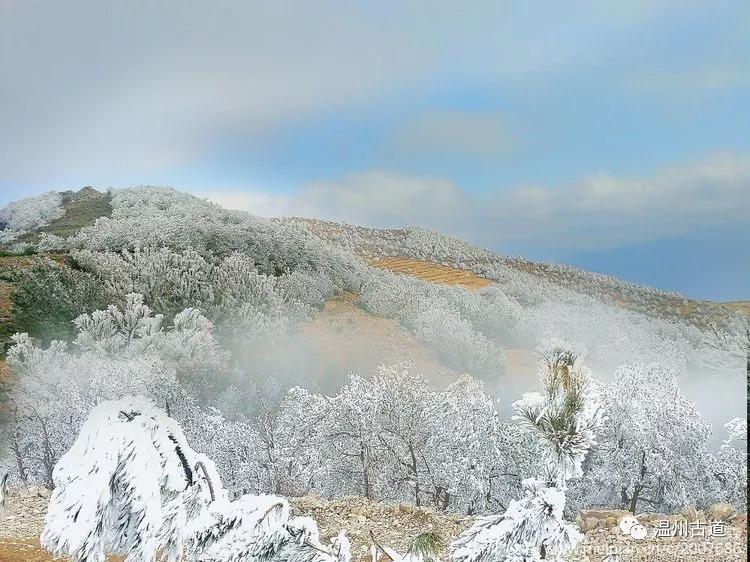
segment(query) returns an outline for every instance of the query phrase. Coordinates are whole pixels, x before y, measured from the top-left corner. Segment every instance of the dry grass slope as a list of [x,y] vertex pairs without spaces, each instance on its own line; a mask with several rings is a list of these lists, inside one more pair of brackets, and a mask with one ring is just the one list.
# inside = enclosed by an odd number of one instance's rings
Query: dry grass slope
[[740,312],[746,316],[750,317],[750,301],[735,301],[723,303],[723,306]]
[[326,301],[324,310],[303,327],[303,336],[312,351],[320,371],[321,380],[328,380],[332,383],[343,383],[347,374],[354,369],[365,373],[374,371],[378,365],[409,361],[414,369],[425,374],[436,386],[441,387],[455,380],[460,374],[442,363],[436,353],[418,341],[404,328],[398,325],[393,319],[377,317],[367,313],[356,305],[356,294],[347,293]]
[[370,265],[399,273],[405,273],[429,282],[453,285],[459,285],[471,290],[475,290],[494,283],[490,280],[479,276],[470,271],[450,267],[430,262],[417,260],[409,258],[387,258],[370,261]]

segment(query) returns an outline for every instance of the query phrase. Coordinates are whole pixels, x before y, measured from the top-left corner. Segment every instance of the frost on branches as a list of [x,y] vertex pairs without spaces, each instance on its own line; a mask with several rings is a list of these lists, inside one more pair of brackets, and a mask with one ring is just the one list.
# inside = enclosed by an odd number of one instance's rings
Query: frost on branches
[[723,485],[726,494],[724,500],[742,509],[747,509],[747,420],[735,417],[724,425],[727,431],[728,437],[722,444],[718,459],[719,472],[718,476]]
[[30,231],[44,226],[53,220],[62,217],[65,211],[62,207],[62,199],[59,193],[49,192],[39,196],[22,199],[12,202],[0,211],[0,243],[9,243]]
[[[213,336],[211,323],[194,309],[187,309],[176,315],[171,326],[165,326],[162,316],[153,312],[138,294],[130,294],[124,307],[113,306],[77,318],[78,335],[72,346],[60,341],[53,341],[47,349],[42,348],[26,334],[16,334],[13,338],[15,345],[8,351],[7,361],[19,377],[13,394],[8,452],[3,451],[5,463],[14,465],[14,474],[26,485],[39,481],[51,488],[54,466],[64,451],[68,449],[91,408],[102,400],[116,399],[133,392],[147,396],[161,404],[180,405],[181,413],[186,413],[193,402],[182,383],[195,387],[211,372],[219,372],[227,358]],[[196,417],[193,411],[182,418]]]
[[694,404],[680,393],[676,372],[657,365],[632,364],[620,367],[611,383],[606,386],[606,405],[609,421],[601,435],[607,446],[599,447],[593,455],[589,487],[609,493],[608,503],[616,504],[619,499],[622,507],[631,511],[671,511],[687,505],[706,505],[718,499],[714,497],[715,479],[712,473],[713,457],[708,450],[711,434],[711,424],[699,414]]
[[512,500],[504,513],[478,518],[474,525],[458,537],[451,546],[454,560],[458,562],[523,562],[554,559],[559,561],[562,555],[575,547],[582,537],[581,533],[563,517],[565,503],[566,480],[582,476],[582,464],[588,451],[595,443],[595,433],[601,426],[603,419],[601,408],[587,369],[580,364],[579,353],[563,342],[553,341],[541,351],[541,380],[543,393],[529,393],[513,405],[522,427],[539,438],[543,444],[547,463],[544,475],[539,478],[529,478],[523,481],[524,496],[518,500]]
[[54,488],[42,535],[42,545],[57,555],[67,555],[78,561],[103,562],[108,554],[124,555],[127,562],[150,562],[155,560],[217,562],[257,561],[344,562],[349,560],[350,544],[343,533],[334,541],[333,550],[321,544],[316,523],[308,517],[292,517],[287,500],[276,496],[243,496],[235,501],[229,501],[212,461],[191,448],[178,424],[146,399],[126,396],[123,400],[102,402],[91,413],[72,447],[60,460],[54,470]]

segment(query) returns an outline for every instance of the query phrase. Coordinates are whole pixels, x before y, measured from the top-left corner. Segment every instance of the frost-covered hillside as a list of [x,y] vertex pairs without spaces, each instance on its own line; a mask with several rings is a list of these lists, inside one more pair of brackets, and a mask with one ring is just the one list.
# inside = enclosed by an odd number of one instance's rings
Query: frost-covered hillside
[[[746,435],[743,431],[748,318],[723,305],[700,302],[576,269],[506,257],[424,229],[381,230],[295,218],[266,219],[227,209],[169,188],[145,188],[54,194],[18,201],[1,211],[4,255],[0,259],[0,309],[8,369],[3,402],[1,464],[17,483],[55,485],[54,469],[97,404],[135,394],[145,397],[179,423],[194,451],[213,460],[230,499],[244,493],[317,494],[330,498],[357,495],[380,501],[402,501],[460,515],[519,512],[502,520],[516,525],[548,499],[554,499],[554,528],[560,548],[575,542],[576,532],[563,518],[591,506],[662,512],[724,500],[744,508]],[[441,265],[441,271],[465,270],[481,283],[447,284],[382,267],[386,257]],[[520,357],[540,358],[539,378],[518,366]]]

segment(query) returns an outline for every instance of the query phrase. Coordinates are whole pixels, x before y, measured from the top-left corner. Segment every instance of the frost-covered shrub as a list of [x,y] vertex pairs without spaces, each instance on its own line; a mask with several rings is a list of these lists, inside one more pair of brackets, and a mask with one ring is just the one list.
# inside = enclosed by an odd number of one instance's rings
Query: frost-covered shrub
[[142,294],[169,318],[185,307],[199,307],[204,314],[217,324],[217,330],[225,341],[232,344],[286,334],[296,328],[300,321],[309,317],[313,306],[319,307],[336,290],[331,281],[320,273],[297,271],[277,277],[261,274],[252,260],[238,253],[218,258],[210,254],[202,255],[191,249],[178,252],[165,248],[149,248],[140,250],[115,252],[93,252],[86,250],[74,252],[73,257],[80,266],[99,278],[112,299],[122,301],[131,291]]
[[36,248],[39,252],[59,252],[67,249],[67,243],[64,237],[44,232],[40,234],[40,236]]
[[298,301],[316,309],[322,309],[326,300],[337,294],[337,288],[329,277],[321,273],[317,272],[294,271],[288,274],[283,275],[277,279],[277,287],[282,294],[292,301]]
[[505,366],[505,360],[501,350],[482,334],[475,331],[469,322],[465,320],[438,301],[430,308],[403,319],[404,323],[411,329],[417,338],[435,347],[441,357],[450,365],[476,373],[483,374],[500,374]]
[[176,316],[172,326],[164,327],[162,315],[154,315],[139,295],[129,295],[125,308],[121,309],[114,306],[77,317],[75,324],[79,331],[72,350],[65,342],[53,341],[47,349],[40,347],[26,334],[17,334],[7,356],[8,363],[19,376],[13,392],[14,418],[9,428],[12,458],[4,458],[5,463],[16,463],[16,473],[25,481],[41,481],[50,486],[54,464],[70,443],[91,407],[103,399],[115,399],[132,392],[146,396],[160,404],[171,404],[177,416],[181,407],[187,418],[199,418],[190,403],[194,402],[185,389],[214,384],[215,378],[225,369],[226,355],[218,346],[212,332],[212,324],[193,309],[188,309]]
[[194,251],[174,252],[165,247],[138,249],[134,251],[111,252],[73,251],[72,257],[77,266],[89,272],[98,279],[113,302],[124,302],[128,294],[137,293],[168,318],[172,318],[177,312],[187,307],[206,309],[212,305],[214,298],[213,287],[209,280],[213,264]]
[[[434,285],[406,276],[384,271],[372,271],[363,286],[359,301],[365,309],[379,316],[394,317],[414,333],[416,337],[434,348],[448,363],[457,368],[484,375],[496,374],[502,371],[504,364],[503,350],[475,328],[471,321],[486,325],[486,316],[478,313],[483,296],[472,293],[463,288]],[[508,331],[510,331],[510,309],[505,309],[500,301],[496,301],[498,308],[509,314],[501,314],[497,320],[498,324],[508,317]]]
[[272,496],[243,496],[234,502],[230,500],[211,459],[193,450],[176,420],[141,397],[127,397],[117,401],[105,401],[94,408],[73,445],[54,468],[54,487],[41,539],[44,546],[55,554],[71,556],[73,560],[103,559],[110,554],[125,556],[129,560],[144,562],[164,557],[171,560],[183,559],[187,562],[262,559],[270,561],[304,560],[310,562],[350,562],[348,541],[342,532],[334,543],[336,554],[320,542],[317,526],[309,517],[291,517],[291,508],[285,499]]
[[20,199],[9,204],[4,208],[0,210],[0,243],[9,243],[26,233],[44,226],[50,222],[64,215],[61,196],[55,192],[49,192],[39,196]]
[[202,254],[210,253],[221,256],[239,252],[252,261],[260,273],[277,276],[284,273],[298,270],[323,272],[340,288],[355,288],[358,284],[357,273],[363,266],[362,262],[351,253],[332,248],[302,226],[266,220],[240,211],[229,211],[207,201],[168,188],[143,187],[112,191],[112,216],[99,218],[92,226],[81,229],[71,240],[71,247],[96,251],[108,250],[115,251],[150,247],[166,247],[179,251],[191,249]]
[[503,514],[486,516],[477,518],[472,526],[458,537],[451,545],[452,559],[458,562],[538,562],[543,560],[554,559],[560,560],[560,555],[573,549],[583,536],[573,525],[565,521],[563,514],[565,503],[565,491],[543,480],[530,478],[523,481],[524,494],[521,498],[512,500]]
[[106,297],[97,279],[85,272],[68,268],[49,260],[39,263],[30,269],[18,271],[13,280],[15,288],[11,296],[13,307],[13,318],[17,329],[43,341],[50,341],[54,339],[67,339],[75,334],[75,328],[71,321],[82,313],[90,312],[107,304]]

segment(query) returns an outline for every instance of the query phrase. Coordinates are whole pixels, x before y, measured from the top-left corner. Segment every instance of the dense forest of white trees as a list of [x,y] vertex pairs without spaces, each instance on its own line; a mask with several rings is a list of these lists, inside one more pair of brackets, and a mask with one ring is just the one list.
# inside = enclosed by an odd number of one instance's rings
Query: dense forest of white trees
[[[712,334],[695,325],[637,313],[508,267],[500,257],[465,243],[415,228],[379,239],[351,226],[322,237],[303,220],[270,221],[231,211],[169,189],[141,188],[112,192],[112,213],[67,239],[43,236],[39,249],[67,251],[69,266],[49,261],[23,279],[18,292],[28,307],[42,307],[58,323],[32,334],[17,334],[6,358],[16,376],[10,399],[10,420],[3,428],[4,449],[0,462],[16,483],[54,485],[53,468],[73,444],[89,413],[103,401],[143,395],[179,423],[194,450],[214,460],[230,499],[248,493],[359,495],[378,500],[406,501],[460,514],[488,514],[529,507],[542,494],[565,493],[557,515],[592,506],[662,511],[723,500],[745,508],[746,420],[728,420],[721,449],[711,449],[712,426],[680,392],[681,372],[697,365],[728,373],[744,372],[744,327],[740,316],[717,329],[727,346],[710,345]],[[295,356],[300,326],[318,313],[328,298],[346,291],[357,293],[359,306],[370,313],[396,320],[458,371],[468,373],[444,388],[436,388],[429,376],[404,363],[382,366],[374,372],[353,372],[343,386],[323,391],[319,382],[277,366]],[[556,450],[530,412],[556,398],[554,387],[523,398],[515,408],[522,419],[512,419],[496,406],[505,366],[503,346],[540,346],[541,380],[550,373],[550,348],[571,353],[577,370],[586,348],[593,372],[586,371],[586,388],[609,421],[582,438],[579,448]],[[403,255],[469,268],[498,282],[476,291],[433,284],[368,266],[362,256]],[[6,239],[43,224],[60,214],[53,195],[3,210]],[[543,484],[551,457],[564,475],[551,487]],[[596,369],[610,369],[615,376],[599,378]],[[577,342],[562,345],[555,338]]]
[[[56,341],[44,349],[23,334],[17,336],[7,360],[20,377],[13,396],[14,416],[9,428],[9,453],[4,460],[20,480],[52,485],[52,468],[70,446],[88,412],[99,401],[137,393],[163,406],[179,421],[196,448],[215,460],[230,492],[254,491],[296,495],[315,492],[331,497],[355,493],[375,499],[402,500],[461,513],[483,513],[504,507],[519,491],[522,477],[539,471],[539,447],[514,420],[501,418],[480,380],[467,375],[442,390],[431,388],[422,374],[412,372],[407,364],[384,367],[366,376],[355,375],[333,395],[321,395],[295,386],[277,398],[256,383],[250,388],[238,388],[234,383],[219,389],[215,379],[229,372],[230,356],[218,344],[212,323],[192,307],[178,312],[169,323],[145,304],[140,294],[128,294],[124,308],[114,306],[75,318],[78,334],[71,343]],[[703,505],[721,499],[741,501],[737,480],[742,461],[743,438],[733,421],[729,437],[717,456],[708,451],[709,425],[679,393],[675,374],[661,367],[633,364],[622,368],[615,379],[600,390],[609,421],[573,494],[575,505],[624,505],[633,509],[673,509],[690,504]]]

